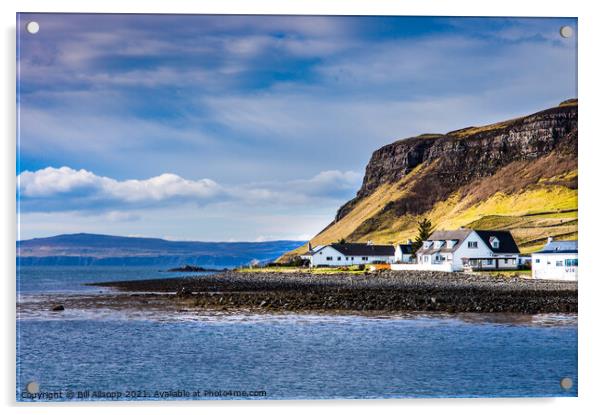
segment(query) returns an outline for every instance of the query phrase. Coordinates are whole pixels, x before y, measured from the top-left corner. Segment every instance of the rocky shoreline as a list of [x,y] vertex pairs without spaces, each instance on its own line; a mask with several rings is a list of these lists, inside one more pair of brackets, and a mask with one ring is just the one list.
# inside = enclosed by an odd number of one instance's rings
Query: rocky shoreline
[[230,311],[240,309],[264,312],[295,311],[335,312],[348,311],[373,312],[426,311],[455,313],[460,312],[506,312],[532,314],[541,313],[576,313],[578,309],[578,291],[576,282],[551,281],[483,276],[471,274],[409,271],[387,271],[366,275],[335,274],[323,275],[300,273],[253,272],[247,273],[229,271],[213,275],[194,277],[96,283],[90,285],[112,288],[131,293],[174,293],[166,297],[170,302],[200,309]]

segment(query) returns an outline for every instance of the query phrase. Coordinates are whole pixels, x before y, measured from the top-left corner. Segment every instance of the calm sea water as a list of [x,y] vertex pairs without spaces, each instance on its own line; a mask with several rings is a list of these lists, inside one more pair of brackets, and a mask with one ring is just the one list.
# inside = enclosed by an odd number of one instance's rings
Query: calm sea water
[[[412,314],[384,317],[363,316],[183,314],[167,316],[160,313],[132,314],[125,312],[97,313],[86,310],[69,310],[65,313],[38,312],[22,314],[17,322],[17,400],[33,400],[24,391],[29,382],[38,381],[45,400],[133,399],[290,399],[454,397],[577,396],[577,316],[557,315],[442,315]],[[21,288],[27,301],[47,295],[46,289],[78,296],[75,286],[83,281],[163,276],[137,269],[43,268],[21,269]],[[565,377],[572,378],[573,386],[567,390],[560,387],[560,380]],[[36,290],[37,284],[26,280],[44,281],[44,290]],[[70,280],[68,287],[53,279]]]
[[86,286],[85,283],[131,280],[169,278],[208,274],[210,273],[173,273],[154,267],[128,267],[106,266],[24,266],[17,269],[17,292],[21,294],[50,293],[82,293],[97,292],[99,287]]

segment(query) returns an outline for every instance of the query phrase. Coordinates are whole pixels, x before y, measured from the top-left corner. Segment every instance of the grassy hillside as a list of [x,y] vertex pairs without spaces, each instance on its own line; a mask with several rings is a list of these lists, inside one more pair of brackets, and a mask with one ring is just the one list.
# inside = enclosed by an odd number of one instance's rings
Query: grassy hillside
[[[403,242],[416,236],[416,222],[423,217],[428,217],[435,225],[436,229],[455,229],[461,226],[477,229],[506,229],[511,231],[522,252],[528,253],[541,249],[549,235],[559,239],[577,239],[578,226],[577,211],[577,190],[559,186],[540,187],[515,194],[498,193],[482,202],[475,204],[460,200],[457,194],[448,200],[440,203],[433,209],[424,215],[393,218],[389,221],[377,214],[387,203],[398,196],[400,192],[391,192],[389,186],[385,186],[357,206],[350,214],[312,239],[312,245],[327,244],[342,238],[352,241],[364,242],[369,241],[386,244]],[[297,255],[303,251],[305,247],[292,251],[289,255]],[[383,223],[374,229],[369,229],[379,220]]]
[[[348,203],[344,214],[311,240],[313,245],[328,244],[343,238],[349,241],[362,242],[370,241],[386,244],[402,242],[415,237],[417,220],[428,217],[437,229],[455,229],[462,226],[477,229],[507,229],[511,231],[523,253],[532,252],[542,247],[549,235],[559,239],[576,239],[578,228],[577,212],[578,206],[576,139],[576,131],[565,141],[574,140],[571,145],[564,145],[561,139],[553,150],[535,159],[511,161],[491,174],[478,177],[447,192],[444,197],[432,202],[428,198],[429,192],[437,192],[437,187],[444,184],[440,179],[442,172],[440,160],[419,164],[399,180],[394,182],[384,182],[365,196],[359,197]],[[475,134],[495,133],[517,121],[513,120],[484,127],[472,127],[450,133],[460,141]],[[408,212],[408,206],[414,206],[424,200],[427,208],[418,214]],[[285,255],[283,259],[301,253],[306,247],[302,247]]]

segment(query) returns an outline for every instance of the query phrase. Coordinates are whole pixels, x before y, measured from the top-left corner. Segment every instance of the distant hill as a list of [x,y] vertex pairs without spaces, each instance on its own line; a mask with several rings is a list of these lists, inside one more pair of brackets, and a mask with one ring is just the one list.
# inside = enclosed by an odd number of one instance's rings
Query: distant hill
[[[367,165],[362,185],[354,198],[340,207],[333,221],[310,241],[314,246],[331,243],[343,238],[351,242],[397,243],[415,237],[417,219],[424,217],[429,218],[437,229],[454,229],[460,227],[487,229],[510,229],[522,252],[530,252],[544,245],[547,235],[560,239],[577,239],[577,181],[578,100],[572,99],[563,102],[558,106],[530,115],[481,127],[469,127],[444,134],[428,134],[396,141],[375,151]],[[298,254],[305,248],[301,248],[287,254],[282,260]]]
[[284,253],[302,245],[303,241],[231,242],[205,242],[171,241],[155,238],[126,237],[80,233],[17,241],[17,261],[23,265],[125,265],[174,267],[186,264],[208,267],[232,267],[247,264],[254,260],[262,262],[274,260]]

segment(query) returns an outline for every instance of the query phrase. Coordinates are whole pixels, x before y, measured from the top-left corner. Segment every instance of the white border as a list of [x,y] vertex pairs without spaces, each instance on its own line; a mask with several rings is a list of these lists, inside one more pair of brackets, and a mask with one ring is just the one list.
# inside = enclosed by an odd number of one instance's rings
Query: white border
[[[352,414],[374,409],[380,413],[433,412],[448,414],[505,414],[510,412],[585,413],[599,410],[601,401],[600,358],[601,352],[599,310],[602,274],[594,265],[600,256],[601,221],[600,172],[602,129],[597,123],[602,95],[600,80],[602,69],[600,62],[601,18],[594,1],[563,1],[529,2],[522,0],[477,1],[471,0],[432,0],[410,1],[388,0],[333,0],[320,2],[313,0],[225,0],[221,1],[163,0],[96,0],[78,1],[56,0],[5,0],[0,2],[3,40],[1,44],[3,97],[0,102],[3,128],[1,178],[3,201],[1,205],[3,224],[0,250],[4,272],[0,275],[3,281],[2,356],[4,361],[1,379],[2,402],[6,413],[46,413],[79,414],[84,410],[90,414],[105,414],[107,405],[112,408],[127,407],[131,413],[163,414],[167,411],[182,413],[216,412],[283,413],[329,412],[340,409]],[[77,404],[16,405],[15,400],[15,273],[15,84],[15,15],[16,11],[27,12],[106,12],[153,13],[275,14],[439,15],[462,16],[575,16],[579,18],[579,66],[580,136],[579,160],[580,178],[580,277],[579,358],[579,398],[545,399],[516,399],[340,401],[200,402]]]

